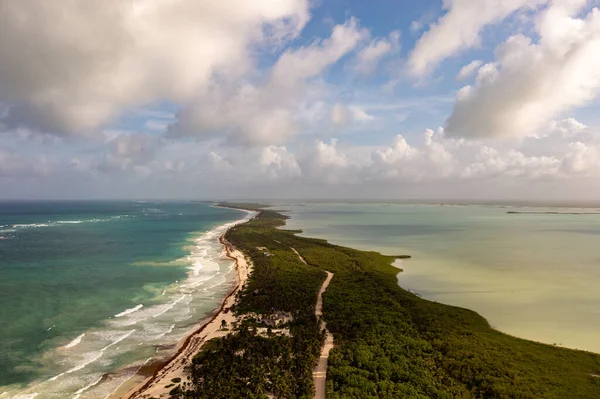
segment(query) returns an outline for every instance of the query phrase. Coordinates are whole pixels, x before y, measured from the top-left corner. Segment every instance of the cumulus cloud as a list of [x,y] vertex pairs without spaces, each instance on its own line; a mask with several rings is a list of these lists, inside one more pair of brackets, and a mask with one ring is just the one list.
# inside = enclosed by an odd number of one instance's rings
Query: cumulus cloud
[[495,49],[496,61],[485,65],[479,69],[475,85],[463,87],[458,94],[453,111],[445,124],[448,135],[476,138],[485,137],[519,137],[537,132],[563,112],[586,105],[596,97],[600,88],[600,11],[595,8],[582,17],[576,16],[586,1],[557,1],[536,19],[535,30],[539,37],[537,41],[520,34],[511,37]]
[[600,164],[600,147],[591,145],[580,142],[574,142],[569,144],[569,151],[562,160],[561,167],[564,172],[573,174],[596,175]]
[[[427,130],[420,134],[399,134],[387,146],[363,147],[335,140],[317,140],[308,146],[291,147],[279,145],[245,147],[189,140],[172,141],[138,133],[116,134],[109,138],[106,154],[100,157],[83,152],[75,158],[67,157],[59,147],[56,153],[39,158],[25,158],[9,151],[0,151],[0,180],[7,196],[21,187],[35,193],[39,182],[44,181],[49,191],[57,184],[67,184],[74,193],[87,193],[91,189],[117,196],[183,197],[212,197],[222,194],[240,197],[252,194],[264,197],[269,195],[311,197],[324,195],[352,197],[372,197],[384,191],[390,195],[402,197],[407,187],[422,192],[443,196],[456,194],[459,186],[477,193],[482,186],[503,188],[503,194],[513,198],[523,196],[523,187],[534,193],[541,187],[555,187],[551,194],[559,198],[564,192],[555,188],[579,184],[579,191],[568,192],[574,195],[593,194],[588,184],[600,178],[600,140],[576,120],[563,120],[550,123],[545,134],[523,140],[499,141],[490,140],[479,142],[448,137],[443,129]],[[6,183],[18,178],[21,184],[16,186]]]
[[475,60],[470,63],[462,67],[458,73],[456,77],[457,82],[458,81],[462,81],[467,79],[470,77],[479,69],[483,62],[480,60]]
[[376,119],[376,117],[370,114],[365,110],[359,106],[355,105],[351,105],[347,106],[337,102],[331,109],[330,118],[331,124],[335,127],[342,128],[353,122],[363,123],[370,122]]
[[584,124],[573,118],[567,118],[567,119],[556,121],[551,121],[549,125],[549,130],[556,132],[566,138],[573,137],[577,137],[581,141],[588,141],[592,139],[591,135],[588,131],[588,127]]
[[332,139],[329,144],[322,141],[317,141],[315,145],[314,159],[315,163],[318,168],[329,167],[339,167],[343,168],[347,166],[348,162],[346,158],[346,155],[337,148],[337,139]]
[[294,179],[302,174],[301,169],[294,155],[289,153],[286,147],[270,145],[262,149],[259,157],[260,175],[271,181],[279,181],[283,179]]
[[241,85],[215,85],[192,106],[180,113],[178,123],[171,129],[171,134],[177,136],[212,135],[223,133],[235,140],[253,144],[265,144],[280,143],[298,130],[297,110],[301,107],[310,81],[351,51],[356,48],[358,44],[369,36],[368,31],[359,27],[356,19],[351,19],[344,24],[335,26],[330,37],[324,40],[317,40],[308,46],[287,50],[280,57],[270,71],[264,84],[245,83]]
[[269,146],[242,153],[235,149],[222,148],[211,173],[235,184],[277,183],[283,191],[292,186],[317,186],[356,187],[347,192],[359,195],[362,187],[377,187],[400,184],[428,184],[432,182],[442,182],[447,187],[460,184],[500,181],[531,182],[555,181],[560,182],[579,177],[592,178],[600,175],[600,140],[584,143],[578,140],[581,128],[575,120],[552,122],[546,135],[537,139],[548,140],[557,151],[549,151],[547,155],[538,153],[528,143],[516,140],[509,144],[491,141],[480,143],[447,137],[441,128],[436,131],[428,129],[416,138],[409,139],[404,135],[397,135],[388,146],[370,149],[343,145],[335,139],[328,141],[316,140],[313,145],[301,151],[293,152],[282,146]]
[[397,135],[390,147],[372,153],[372,163],[366,168],[370,180],[382,181],[402,181],[417,182],[425,180],[438,179],[450,176],[455,173],[457,161],[444,144],[443,130],[434,131],[427,128],[423,135],[423,141],[421,146],[414,146],[409,144],[403,135]]
[[475,161],[465,166],[461,172],[459,177],[470,178],[480,178],[487,179],[495,177],[502,176],[513,178],[522,178],[533,179],[545,177],[559,177],[558,170],[560,164],[560,160],[553,157],[543,156],[539,157],[535,156],[527,156],[517,150],[512,149],[503,155],[497,150],[486,145],[481,145]]
[[481,33],[485,26],[500,22],[516,11],[522,9],[532,9],[547,2],[547,0],[444,0],[444,8],[448,11],[434,23],[429,28],[421,37],[412,51],[408,61],[408,68],[410,73],[415,76],[422,76],[431,72],[441,61],[462,51],[480,45]]
[[252,67],[251,48],[267,43],[277,43],[297,35],[309,18],[307,0],[258,0],[243,2],[232,0],[211,1],[175,0],[164,1],[76,0],[62,1],[60,6],[44,0],[2,0],[0,16],[0,90],[2,101],[10,105],[4,122],[8,127],[25,126],[56,133],[79,134],[93,130],[117,118],[124,109],[162,100],[185,104],[204,91],[217,76],[238,76]]

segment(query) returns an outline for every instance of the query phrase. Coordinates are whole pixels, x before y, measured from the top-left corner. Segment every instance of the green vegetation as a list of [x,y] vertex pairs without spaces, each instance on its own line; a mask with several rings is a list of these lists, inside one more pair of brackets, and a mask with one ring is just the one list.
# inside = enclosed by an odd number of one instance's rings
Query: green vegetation
[[[241,296],[237,312],[265,315],[280,311],[293,313],[294,319],[289,325],[292,337],[257,333],[261,322],[254,318],[247,320],[227,337],[210,341],[194,359],[191,368],[192,389],[184,393],[176,392],[176,397],[197,398],[264,398],[266,394],[287,398],[307,398],[313,396],[312,369],[316,363],[323,335],[314,316],[317,292],[326,275],[324,269],[335,274],[324,296],[324,318],[335,339],[335,347],[330,354],[327,378],[327,398],[600,398],[600,355],[554,347],[512,337],[491,329],[485,319],[472,311],[427,301],[400,288],[395,277],[399,270],[392,266],[393,257],[336,246],[321,240],[298,237],[295,232],[278,229],[285,223],[285,215],[263,209],[258,218],[230,230],[225,237],[253,259],[255,270]],[[293,246],[309,264],[305,266],[292,251]],[[269,257],[256,247],[268,248]]]
[[[267,394],[288,398],[311,398],[314,393],[312,371],[317,363],[324,335],[319,329],[317,320],[314,314],[318,291],[326,275],[324,271],[317,267],[304,265],[288,246],[277,244],[269,235],[278,231],[273,227],[284,224],[281,215],[266,211],[261,213],[261,217],[229,230],[225,238],[252,258],[254,269],[252,276],[239,299],[235,312],[250,315],[240,326],[230,326],[233,333],[207,343],[193,360],[190,368],[191,388],[184,392],[178,391],[172,394],[176,397],[195,398],[265,398]],[[290,315],[292,319],[283,326],[288,329],[291,336],[275,334],[272,327],[259,318],[279,314]],[[269,256],[265,255],[264,247],[268,249]],[[252,204],[243,204],[246,210]]]

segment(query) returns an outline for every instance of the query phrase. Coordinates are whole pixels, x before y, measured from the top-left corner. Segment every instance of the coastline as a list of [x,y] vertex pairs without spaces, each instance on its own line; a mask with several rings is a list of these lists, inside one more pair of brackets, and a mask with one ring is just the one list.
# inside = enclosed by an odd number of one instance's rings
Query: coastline
[[[142,267],[150,266],[149,276],[155,270],[164,271],[158,274],[160,281],[143,286],[143,297],[137,296],[108,308],[107,317],[101,317],[91,312],[85,313],[96,323],[89,326],[84,324],[71,329],[68,320],[40,326],[40,331],[45,331],[46,346],[39,356],[22,356],[25,361],[36,359],[35,371],[40,370],[39,375],[21,383],[7,384],[0,387],[1,398],[50,397],[90,397],[99,398],[120,397],[133,386],[137,386],[164,366],[180,349],[191,335],[196,334],[217,314],[236,283],[238,273],[236,264],[219,238],[230,229],[253,218],[257,213],[230,209],[226,212],[212,208],[167,204],[161,211],[183,221],[174,238],[169,231],[170,251],[164,251],[150,239],[141,240],[159,255],[131,262],[134,277]],[[144,210],[133,207],[131,212],[117,211],[133,219],[133,215],[144,214]],[[80,223],[57,223],[58,228],[75,229]],[[115,222],[105,226],[119,232],[121,226]],[[190,213],[190,218],[181,218],[181,210]],[[93,216],[65,218],[91,220]],[[162,231],[160,227],[146,226],[157,231]],[[55,334],[57,325],[64,329]],[[171,278],[174,270],[178,270],[176,276]],[[140,279],[145,279],[145,269]],[[141,224],[146,220],[140,215]],[[183,279],[179,271],[184,271]]]
[[235,262],[236,279],[232,289],[223,299],[220,306],[216,309],[211,316],[200,321],[194,331],[177,344],[176,354],[165,360],[158,360],[150,364],[141,367],[136,374],[107,398],[114,399],[132,399],[144,397],[160,397],[168,394],[171,388],[166,388],[174,378],[181,378],[181,382],[185,380],[185,374],[184,370],[188,362],[197,353],[204,343],[212,339],[226,335],[229,330],[221,330],[221,322],[225,321],[228,326],[238,320],[229,310],[235,303],[237,293],[242,290],[248,279],[252,266],[251,262],[240,251],[224,238],[226,232],[218,238],[226,252],[226,256]]
[[[398,268],[392,264],[395,257],[329,244],[321,240],[296,236],[294,231],[279,229],[286,219],[284,215],[268,210],[259,215],[261,230],[257,231],[252,224],[231,231],[226,237],[236,246],[252,256],[257,266],[252,288],[273,296],[276,300],[261,300],[258,296],[248,295],[244,299],[253,300],[262,313],[269,314],[274,303],[280,303],[290,281],[297,281],[301,277],[304,286],[321,281],[322,273],[303,266],[304,262],[337,276],[333,281],[334,289],[328,292],[323,311],[340,347],[332,362],[327,362],[328,370],[314,369],[310,355],[302,364],[311,368],[274,367],[282,378],[270,381],[264,368],[252,366],[269,360],[276,363],[281,353],[266,351],[251,339],[240,346],[217,348],[205,353],[200,364],[194,364],[194,375],[204,375],[192,389],[201,397],[212,397],[216,385],[234,397],[246,397],[255,392],[272,392],[274,396],[289,397],[290,389],[313,396],[315,387],[325,379],[310,384],[297,375],[296,370],[326,378],[340,396],[348,396],[366,388],[359,376],[369,375],[368,385],[379,392],[393,393],[399,396],[407,392],[407,385],[414,392],[445,392],[454,396],[502,396],[536,392],[536,397],[557,398],[561,397],[588,398],[597,396],[598,388],[595,381],[600,365],[600,357],[592,353],[564,349],[516,338],[492,329],[482,316],[470,310],[424,300],[399,287],[397,283]],[[167,370],[152,377],[147,389],[132,393],[134,398],[163,397],[170,387],[176,387],[180,380],[171,385],[170,377],[178,378],[184,367],[173,360],[173,374]],[[292,257],[301,261],[293,274],[280,274],[272,281],[262,275],[282,269],[268,267]],[[301,310],[314,302],[302,300],[312,296],[313,289],[299,293],[297,300],[282,305]],[[395,365],[400,361],[407,375],[415,378],[398,382],[391,378]],[[228,355],[243,350],[244,356],[232,366]],[[351,364],[357,356],[366,356],[377,363]],[[368,374],[376,364],[385,372]],[[319,296],[325,291],[329,278],[320,287]],[[268,251],[272,246],[278,250],[266,253],[253,251]],[[292,381],[297,384],[290,388],[287,383]],[[231,375],[245,376],[232,380]],[[318,297],[315,312],[320,309]],[[407,316],[398,318],[398,311]],[[295,358],[294,351],[286,354]],[[270,385],[264,386],[265,377]],[[183,384],[184,391],[191,388]],[[322,347],[320,360],[324,359]]]

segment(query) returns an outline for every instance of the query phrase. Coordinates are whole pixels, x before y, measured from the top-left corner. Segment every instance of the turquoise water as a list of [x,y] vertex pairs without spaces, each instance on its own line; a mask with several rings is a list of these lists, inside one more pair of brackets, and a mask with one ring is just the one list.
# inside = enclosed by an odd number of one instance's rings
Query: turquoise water
[[[200,319],[212,311],[228,289],[233,278],[232,262],[224,257],[218,238],[228,224],[243,218],[245,214],[236,210],[216,208],[202,203],[118,202],[26,202],[0,204],[0,398],[38,393],[37,398],[63,398],[75,393],[81,397],[103,397],[126,379],[147,360],[160,355],[161,345],[173,345]],[[126,366],[132,366],[120,374],[113,374],[109,383],[99,381],[108,372],[114,372]]]
[[596,209],[550,208],[521,208],[490,206],[439,206],[431,205],[298,203],[276,206],[291,210],[288,228],[303,229],[306,236],[324,238],[338,244],[362,249],[375,250],[391,255],[410,254],[414,259],[396,262],[404,271],[398,277],[400,286],[414,291],[431,300],[472,309],[485,316],[493,327],[513,335],[542,342],[592,351],[600,353],[600,245],[600,215],[532,214],[508,214],[507,211],[600,212]]

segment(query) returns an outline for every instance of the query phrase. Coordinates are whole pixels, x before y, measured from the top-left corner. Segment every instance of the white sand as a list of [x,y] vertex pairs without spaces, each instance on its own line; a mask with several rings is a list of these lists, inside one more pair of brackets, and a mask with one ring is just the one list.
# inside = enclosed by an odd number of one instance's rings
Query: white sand
[[229,309],[236,303],[236,294],[241,291],[251,271],[251,262],[246,259],[243,254],[221,236],[221,241],[225,247],[228,257],[235,260],[237,279],[235,287],[224,300],[219,310],[207,323],[200,327],[191,335],[179,343],[176,356],[152,376],[146,379],[123,394],[114,396],[116,398],[138,399],[151,397],[160,398],[170,397],[168,393],[173,387],[165,388],[168,384],[174,384],[170,381],[175,378],[180,378],[182,383],[188,380],[184,369],[206,341],[227,335],[229,331],[220,329],[223,319],[229,327],[240,320]]

